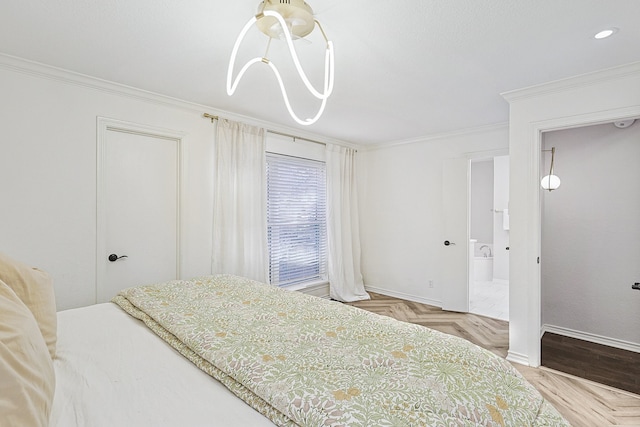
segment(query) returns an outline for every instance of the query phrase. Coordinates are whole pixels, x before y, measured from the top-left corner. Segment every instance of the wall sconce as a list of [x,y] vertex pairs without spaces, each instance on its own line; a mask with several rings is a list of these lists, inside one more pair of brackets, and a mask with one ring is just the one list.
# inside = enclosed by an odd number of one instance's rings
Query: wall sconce
[[545,190],[551,191],[559,188],[561,182],[558,176],[554,175],[554,163],[555,147],[552,147],[551,150],[541,150],[545,152],[551,151],[552,156],[551,161],[550,170],[549,174],[543,177],[541,181],[541,187]]

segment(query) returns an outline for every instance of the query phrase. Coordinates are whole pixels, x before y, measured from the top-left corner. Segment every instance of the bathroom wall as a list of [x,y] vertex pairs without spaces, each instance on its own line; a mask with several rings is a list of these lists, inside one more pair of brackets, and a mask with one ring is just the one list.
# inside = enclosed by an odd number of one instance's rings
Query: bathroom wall
[[494,168],[493,159],[471,161],[470,216],[470,238],[478,241],[475,247],[476,256],[481,256],[479,247],[483,244],[493,244],[493,210],[494,188]]
[[[618,129],[612,123],[545,133],[543,137],[544,149],[556,148],[554,172],[563,180],[560,188],[552,192],[543,192],[541,272],[542,282],[542,324],[563,329],[596,341],[604,339],[606,343],[623,347],[633,344],[640,350],[640,291],[630,289],[631,285],[640,279],[640,120],[627,129]],[[545,153],[545,168],[549,167],[550,153]]]
[[470,237],[478,242],[475,246],[475,256],[483,256],[479,248],[483,243],[490,244],[493,257],[493,279],[506,282],[509,280],[509,253],[506,249],[509,245],[509,231],[504,229],[504,209],[508,209],[509,189],[509,156],[507,155],[471,163],[471,192]]

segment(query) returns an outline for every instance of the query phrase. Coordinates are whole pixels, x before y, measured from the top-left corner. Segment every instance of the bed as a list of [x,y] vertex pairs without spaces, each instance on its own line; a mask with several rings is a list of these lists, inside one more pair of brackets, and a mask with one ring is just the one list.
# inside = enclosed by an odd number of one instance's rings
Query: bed
[[56,385],[50,421],[50,427],[93,426],[181,426],[272,426],[271,422],[235,396],[220,383],[200,370],[137,320],[111,302],[88,307],[63,311],[58,314],[59,333],[55,363]]
[[564,426],[569,425],[507,361],[462,339],[378,315],[343,304],[228,275],[217,275],[130,288],[120,293],[111,303],[58,312],[55,356],[50,364],[55,374],[55,391],[52,402],[28,407],[46,412],[41,418],[54,427],[127,425],[132,426],[541,426]]

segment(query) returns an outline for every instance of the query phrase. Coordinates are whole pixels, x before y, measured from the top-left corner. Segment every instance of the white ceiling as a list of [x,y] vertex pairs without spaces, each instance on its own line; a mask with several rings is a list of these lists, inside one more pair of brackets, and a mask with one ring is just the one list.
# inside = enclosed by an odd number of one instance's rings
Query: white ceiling
[[[359,144],[394,142],[508,122],[508,105],[499,93],[640,60],[640,0],[307,0],[336,48],[335,89],[320,120],[303,131]],[[257,10],[258,0],[1,0],[0,5],[0,52],[212,107],[219,111],[243,115],[298,129],[286,111],[275,80],[264,65],[250,70],[233,97],[227,96],[225,87],[228,61],[236,37],[243,25]],[[297,42],[301,59],[319,88],[324,56],[324,43],[316,31],[312,43]],[[292,101],[304,118],[313,114],[319,103],[292,85]],[[267,40],[255,35],[243,44],[243,57],[263,55]],[[614,26],[621,30],[610,39],[596,40],[592,37],[598,30]],[[271,46],[272,60],[278,59],[278,45]]]

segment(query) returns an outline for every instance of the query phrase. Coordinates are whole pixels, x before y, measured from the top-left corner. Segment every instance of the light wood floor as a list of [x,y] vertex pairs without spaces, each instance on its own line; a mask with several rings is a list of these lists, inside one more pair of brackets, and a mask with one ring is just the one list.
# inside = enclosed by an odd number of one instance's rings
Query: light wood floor
[[[536,369],[517,364],[513,364],[540,392],[575,427],[640,426],[640,396],[543,368]],[[476,315],[447,312],[436,307],[371,293],[372,300],[358,302],[350,304],[372,312],[392,317],[402,321],[418,324],[464,338],[505,358],[508,347],[508,323]]]

